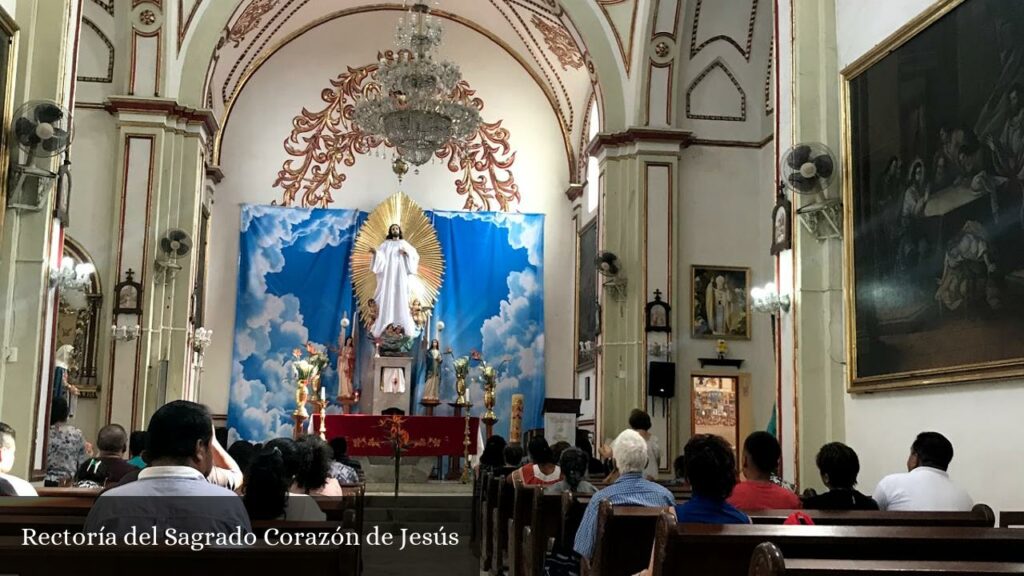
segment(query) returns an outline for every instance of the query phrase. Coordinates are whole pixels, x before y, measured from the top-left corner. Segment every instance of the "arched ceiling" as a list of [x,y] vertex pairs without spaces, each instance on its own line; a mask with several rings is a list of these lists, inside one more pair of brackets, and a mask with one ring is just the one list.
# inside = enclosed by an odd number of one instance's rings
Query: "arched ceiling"
[[[447,0],[430,3],[434,14],[443,18],[445,26],[465,26],[494,41],[495,50],[503,50],[514,57],[531,75],[544,92],[560,123],[570,163],[574,165],[575,143],[580,141],[595,80],[592,64],[581,39],[568,17],[555,0]],[[241,0],[222,31],[208,68],[204,93],[204,104],[214,112],[224,125],[230,115],[232,104],[244,88],[249,77],[278,50],[305,32],[339,18],[370,12],[378,12],[397,23],[405,7],[404,2],[376,3],[359,0]],[[487,58],[486,54],[466,53],[446,42],[441,47],[441,54],[457,63],[461,60]],[[394,48],[394,37],[381,37],[379,51]]]

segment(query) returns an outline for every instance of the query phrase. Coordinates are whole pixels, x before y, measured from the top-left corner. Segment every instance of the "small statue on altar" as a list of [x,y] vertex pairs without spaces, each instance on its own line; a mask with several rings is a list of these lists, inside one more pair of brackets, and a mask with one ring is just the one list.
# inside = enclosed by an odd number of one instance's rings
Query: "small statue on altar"
[[341,398],[350,398],[354,396],[354,390],[353,383],[355,372],[355,364],[356,356],[353,337],[349,336],[345,340],[344,345],[339,352],[340,393]]
[[372,327],[376,321],[379,314],[379,307],[375,299],[372,298],[367,301],[368,314],[365,323],[368,328]]
[[443,357],[440,348],[440,344],[438,339],[433,339],[427,352],[425,360],[427,361],[426,370],[426,377],[423,398],[425,400],[437,400],[439,395],[441,368]]

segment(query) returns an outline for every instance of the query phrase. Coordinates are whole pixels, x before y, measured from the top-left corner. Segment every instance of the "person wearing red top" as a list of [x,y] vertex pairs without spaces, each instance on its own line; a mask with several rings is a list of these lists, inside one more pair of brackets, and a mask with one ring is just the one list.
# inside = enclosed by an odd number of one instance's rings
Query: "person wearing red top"
[[753,511],[773,509],[799,509],[803,506],[797,495],[791,491],[772,482],[772,474],[777,470],[781,454],[781,448],[776,438],[767,432],[761,431],[750,434],[744,442],[742,471],[746,480],[736,485],[727,502],[742,511]]
[[546,487],[557,483],[563,478],[560,468],[555,462],[553,452],[545,438],[538,436],[530,441],[528,448],[531,462],[516,470],[508,476],[508,481],[517,485]]

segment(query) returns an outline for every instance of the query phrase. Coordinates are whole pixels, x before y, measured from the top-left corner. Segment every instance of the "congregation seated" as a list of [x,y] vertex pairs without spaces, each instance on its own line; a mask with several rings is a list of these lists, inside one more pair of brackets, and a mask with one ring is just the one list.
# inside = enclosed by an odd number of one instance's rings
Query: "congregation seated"
[[251,442],[244,440],[237,440],[228,447],[228,453],[236,463],[243,474],[243,477],[246,477],[248,469],[253,459],[259,451],[259,447]]
[[708,434],[700,434],[692,437],[685,445],[683,455],[686,477],[692,489],[692,497],[684,503],[674,506],[675,514],[679,523],[717,524],[750,524],[750,518],[727,501],[737,482],[735,457],[729,444],[721,437]]
[[523,448],[519,445],[509,444],[504,448],[503,453],[506,467],[518,468],[523,465],[523,462],[525,455]]
[[329,444],[333,452],[334,460],[356,471],[357,474],[361,476],[362,470],[360,462],[349,457],[347,453],[347,439],[343,436],[339,436],[330,440]]
[[531,460],[508,476],[508,481],[519,486],[547,486],[557,483],[562,477],[561,471],[554,459],[553,452],[546,439],[542,436],[537,436],[531,440],[527,449]]
[[653,480],[657,478],[660,466],[660,449],[657,437],[652,435],[650,432],[652,425],[651,417],[645,411],[638,409],[632,409],[628,420],[630,428],[638,432],[647,444],[648,458],[644,473],[646,478]]
[[823,483],[829,488],[828,492],[803,499],[803,507],[807,509],[830,510],[878,510],[878,505],[872,498],[865,495],[855,489],[859,467],[859,458],[853,449],[839,441],[823,445],[816,457],[816,463]]
[[[187,532],[233,533],[237,529],[251,533],[249,517],[241,499],[229,489],[212,483],[208,479],[214,464],[213,446],[215,442],[212,420],[206,407],[192,402],[179,400],[164,405],[153,414],[148,425],[147,468],[139,472],[137,480],[105,491],[97,497],[85,521],[85,531],[96,532],[102,529],[109,533],[123,535],[134,529],[145,530],[155,527],[162,532],[169,528]],[[162,497],[178,497],[167,501]]]
[[46,472],[44,478],[44,486],[51,487],[66,486],[71,484],[80,465],[91,456],[84,436],[80,430],[68,423],[69,409],[67,401],[62,397],[56,397],[52,402],[49,434],[47,442]]
[[686,486],[685,463],[685,456],[680,454],[673,462],[673,472],[674,478],[664,483],[668,485],[679,486]]
[[101,428],[98,434],[96,446],[99,451],[99,455],[89,459],[82,463],[76,472],[75,487],[102,487],[109,483],[117,483],[128,473],[137,469],[124,459],[128,441],[126,432],[123,427],[117,424],[110,424]]
[[244,485],[243,500],[251,520],[267,520],[282,519],[292,521],[326,521],[326,515],[320,508],[314,498],[306,494],[294,494],[289,491],[294,479],[287,474],[284,458],[281,451],[276,447],[261,449],[252,459],[247,469]]
[[563,475],[563,479],[556,483],[543,489],[545,494],[561,494],[565,492],[570,492],[578,494],[592,494],[598,491],[596,487],[586,480],[589,458],[583,451],[577,448],[571,447],[562,452],[559,459],[559,466]]
[[10,485],[14,493],[19,496],[37,496],[36,490],[26,481],[10,474],[15,461],[16,449],[16,433],[14,429],[7,424],[0,422],[0,480],[4,481]]
[[553,461],[557,463],[559,460],[562,453],[572,446],[567,442],[563,440],[555,443],[556,444],[551,445],[551,449],[553,457]]
[[588,457],[588,475],[595,477],[602,477],[608,474],[609,470],[605,465],[605,463],[595,457],[593,445],[590,440],[588,431],[584,429],[577,429],[576,436],[576,447],[580,448]]
[[16,491],[13,485],[5,479],[0,478],[0,497],[6,497],[17,496],[19,495]]
[[[330,448],[324,440],[314,435],[305,435],[295,441],[299,462],[290,491],[294,493],[321,496],[339,497],[343,495],[342,489],[337,479],[331,476],[331,466],[333,459]],[[351,483],[358,482],[354,470],[346,467],[354,479]]]
[[588,560],[593,556],[596,537],[598,511],[601,503],[607,501],[613,505],[619,505],[666,508],[673,507],[676,502],[671,492],[663,486],[644,478],[644,471],[648,462],[647,444],[638,432],[628,428],[616,438],[612,446],[612,455],[617,465],[619,474],[615,482],[593,495],[585,510],[575,538],[574,549],[577,554]]
[[505,468],[505,463],[504,452],[507,446],[506,440],[501,435],[492,435],[486,441],[482,452],[476,467],[477,478],[480,478],[485,471],[495,472]]
[[889,475],[882,479],[877,486],[873,496],[880,510],[895,511],[970,511],[973,505],[973,501],[966,491],[956,485],[950,480],[947,470],[953,456],[953,447],[949,440],[938,432],[922,432],[916,438],[912,445],[907,464],[908,472]]
[[[342,484],[356,484],[360,482],[360,476],[357,469],[338,459],[331,444],[328,444],[318,437],[315,437],[323,446],[319,449],[324,450],[329,454],[329,476]],[[344,448],[347,453],[347,443],[341,438],[344,444]]]
[[142,469],[147,466],[141,454],[145,448],[147,435],[145,431],[133,431],[129,438],[129,447],[130,457],[128,461],[134,468]]
[[802,506],[799,497],[792,491],[773,482],[772,477],[778,468],[781,455],[781,448],[775,436],[767,432],[759,431],[749,435],[744,442],[743,453],[742,471],[746,480],[736,485],[727,501],[737,508],[746,512],[770,509],[798,509]]

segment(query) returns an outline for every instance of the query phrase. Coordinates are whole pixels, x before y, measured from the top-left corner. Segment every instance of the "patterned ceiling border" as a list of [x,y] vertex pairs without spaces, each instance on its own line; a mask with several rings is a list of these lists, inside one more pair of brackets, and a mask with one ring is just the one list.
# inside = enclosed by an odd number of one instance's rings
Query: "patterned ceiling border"
[[764,85],[764,93],[765,113],[767,117],[774,113],[774,104],[772,96],[772,89],[774,70],[774,51],[775,45],[774,40],[770,42]]
[[114,0],[109,0],[107,3],[102,0],[92,0],[93,3],[99,6],[108,14],[112,16],[114,15]]
[[691,60],[703,49],[709,45],[717,41],[724,41],[736,48],[739,52],[748,62],[751,58],[755,23],[757,14],[758,0],[751,0],[751,9],[749,14],[747,35],[745,48],[741,47],[734,39],[726,35],[717,35],[707,39],[698,46],[697,41],[700,17],[703,0],[696,0],[694,18],[691,32],[690,55]]
[[[734,75],[728,68],[721,59],[717,59],[709,65],[697,76],[689,86],[686,93],[686,116],[688,119],[744,122],[747,120],[747,97],[739,82]],[[695,88],[713,72],[716,68],[724,72],[735,88],[740,97],[740,114],[735,116],[693,114],[691,108],[691,95]]]
[[194,17],[199,8],[205,0],[196,0],[186,19],[184,16],[184,0],[178,0],[178,26],[177,49],[180,52],[183,41],[190,27]]
[[570,67],[577,70],[583,68],[584,64],[582,54],[571,36],[560,24],[551,24],[545,21],[536,14],[531,17],[531,22],[541,34],[549,49],[555,56],[564,71],[567,71]]
[[112,83],[115,64],[115,50],[114,46],[110,40],[100,29],[96,24],[86,17],[82,17],[82,24],[95,32],[106,46],[108,50],[108,59],[106,75],[104,77],[88,76],[77,76],[75,80],[83,82]]
[[639,0],[634,0],[633,11],[630,20],[630,27],[628,39],[628,49],[624,44],[621,36],[610,15],[605,6],[614,5],[622,3],[628,0],[597,0],[598,5],[614,35],[622,58],[627,77],[630,75],[632,59],[634,34]]

